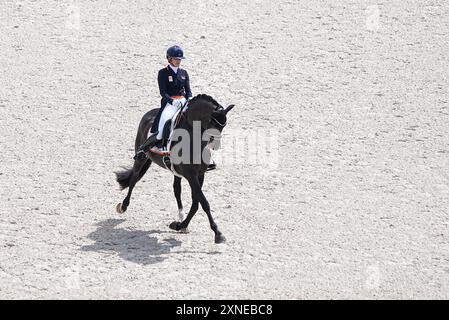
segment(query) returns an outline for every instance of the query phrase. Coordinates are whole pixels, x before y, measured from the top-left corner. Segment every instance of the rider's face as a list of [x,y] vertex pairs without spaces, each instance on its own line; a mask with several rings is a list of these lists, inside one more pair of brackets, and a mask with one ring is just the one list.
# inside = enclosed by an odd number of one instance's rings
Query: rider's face
[[181,59],[171,58],[169,62],[175,67],[179,67],[181,63]]

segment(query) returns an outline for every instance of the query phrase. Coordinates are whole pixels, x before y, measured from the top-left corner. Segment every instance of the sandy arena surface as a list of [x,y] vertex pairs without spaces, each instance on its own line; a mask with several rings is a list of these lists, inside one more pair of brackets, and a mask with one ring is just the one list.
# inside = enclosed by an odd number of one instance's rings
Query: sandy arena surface
[[[449,117],[448,98],[449,5],[446,1],[268,1],[210,1],[192,0],[175,2],[138,0],[134,1],[25,1],[1,0],[0,5],[0,185],[0,299],[70,299],[142,299],[310,299],[449,298]],[[182,63],[190,75],[194,94],[207,93],[224,105],[237,105],[230,113],[221,151],[214,153],[219,169],[207,174],[204,188],[217,222],[228,241],[216,246],[205,213],[200,209],[190,225],[191,234],[173,233],[167,226],[178,216],[170,173],[154,165],[135,188],[128,211],[123,216],[115,213],[115,205],[127,195],[120,191],[113,172],[132,163],[135,134],[142,114],[160,103],[155,75],[165,64],[165,49],[176,43],[182,46],[188,59]],[[257,141],[257,158],[239,135],[256,133],[262,138]],[[190,205],[188,184],[183,180],[183,198],[187,209]],[[272,142],[264,148],[264,136]]]

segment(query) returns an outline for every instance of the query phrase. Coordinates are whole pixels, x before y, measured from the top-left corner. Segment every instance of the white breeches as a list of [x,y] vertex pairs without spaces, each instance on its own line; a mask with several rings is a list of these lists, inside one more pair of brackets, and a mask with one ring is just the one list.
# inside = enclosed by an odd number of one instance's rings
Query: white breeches
[[[166,122],[173,117],[176,112],[180,107],[181,109],[181,103],[179,107],[175,107],[175,106],[169,103],[167,103],[161,115],[160,120],[158,126],[158,131],[157,138],[158,140],[162,139],[163,134],[163,130]],[[181,99],[175,99],[174,101],[179,101],[184,105],[187,99],[183,98]],[[148,134],[151,135],[151,133]]]

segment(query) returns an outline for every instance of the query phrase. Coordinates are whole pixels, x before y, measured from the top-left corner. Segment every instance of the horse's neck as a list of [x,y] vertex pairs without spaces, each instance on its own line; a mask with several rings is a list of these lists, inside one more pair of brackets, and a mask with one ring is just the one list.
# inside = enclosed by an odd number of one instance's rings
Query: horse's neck
[[[204,120],[206,118],[210,117],[210,116],[215,108],[209,102],[205,102],[199,101],[188,107],[187,112],[191,114],[191,120],[194,121]],[[189,116],[187,113],[187,118],[189,118]]]

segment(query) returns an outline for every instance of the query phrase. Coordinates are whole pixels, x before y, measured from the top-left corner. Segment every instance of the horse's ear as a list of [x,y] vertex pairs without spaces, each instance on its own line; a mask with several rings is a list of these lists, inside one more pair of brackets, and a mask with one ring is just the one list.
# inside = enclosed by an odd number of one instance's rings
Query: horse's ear
[[229,105],[225,110],[224,109],[225,113],[227,113],[234,108],[235,105]]

